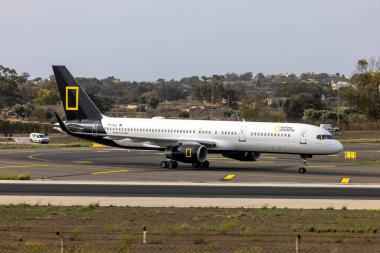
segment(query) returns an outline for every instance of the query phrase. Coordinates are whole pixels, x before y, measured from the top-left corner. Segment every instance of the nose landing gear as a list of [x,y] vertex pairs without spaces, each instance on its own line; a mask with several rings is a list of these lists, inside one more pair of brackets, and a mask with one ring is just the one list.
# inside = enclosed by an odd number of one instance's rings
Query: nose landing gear
[[310,155],[301,155],[303,154],[300,155],[301,161],[301,165],[298,171],[303,174],[304,173],[306,173],[306,168],[305,168],[307,165],[307,158],[312,158],[312,156]]

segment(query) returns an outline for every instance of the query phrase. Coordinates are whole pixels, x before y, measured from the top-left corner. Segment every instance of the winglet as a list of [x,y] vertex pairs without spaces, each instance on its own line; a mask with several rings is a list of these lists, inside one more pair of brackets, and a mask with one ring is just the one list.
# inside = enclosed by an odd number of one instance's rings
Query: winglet
[[64,132],[68,133],[70,132],[64,123],[55,111],[54,113],[56,118],[58,122],[60,127]]

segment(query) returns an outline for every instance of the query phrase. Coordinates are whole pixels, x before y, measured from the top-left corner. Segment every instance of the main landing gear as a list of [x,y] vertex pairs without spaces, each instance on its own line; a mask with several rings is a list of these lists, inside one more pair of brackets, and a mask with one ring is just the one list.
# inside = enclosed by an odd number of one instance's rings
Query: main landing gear
[[177,168],[178,166],[178,162],[173,160],[166,160],[168,161],[163,161],[160,163],[160,167],[163,168]]
[[205,160],[204,162],[193,162],[192,165],[193,168],[208,168],[209,166],[209,161]]
[[299,173],[306,173],[306,168],[305,168],[307,165],[307,158],[311,158],[311,156],[304,155],[300,155],[301,161],[301,165],[299,169]]

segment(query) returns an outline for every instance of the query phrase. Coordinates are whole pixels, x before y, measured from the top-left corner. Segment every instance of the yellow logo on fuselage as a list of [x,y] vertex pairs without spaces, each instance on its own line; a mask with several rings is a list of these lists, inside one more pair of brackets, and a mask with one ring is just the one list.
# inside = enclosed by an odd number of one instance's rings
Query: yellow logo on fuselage
[[[76,111],[78,110],[79,100],[79,86],[66,86],[66,104],[65,109],[68,110],[72,110]],[[69,106],[69,97],[69,92],[74,93],[75,99],[74,104],[76,105],[72,106]],[[70,102],[74,102],[72,101],[70,101]],[[74,103],[70,103],[72,104]]]
[[281,126],[276,126],[274,130],[274,132],[280,132],[281,128]]

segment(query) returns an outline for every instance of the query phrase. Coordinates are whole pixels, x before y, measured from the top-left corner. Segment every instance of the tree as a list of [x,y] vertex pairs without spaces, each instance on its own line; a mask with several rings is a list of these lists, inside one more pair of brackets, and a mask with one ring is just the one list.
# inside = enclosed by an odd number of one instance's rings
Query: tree
[[143,104],[139,104],[136,109],[137,112],[145,112],[146,110],[145,105]]
[[252,72],[247,72],[245,73],[240,75],[239,77],[239,81],[251,81],[253,76]]
[[15,104],[17,105],[14,105],[12,109],[13,109],[13,110],[17,115],[21,117],[25,113],[26,109],[24,105],[19,104]]
[[158,107],[159,101],[157,98],[151,98],[148,104],[150,108],[155,109]]
[[239,76],[237,75],[239,74],[233,73],[227,73],[226,75],[225,73],[226,80],[229,82],[234,82],[238,81]]
[[183,88],[173,83],[165,83],[163,84],[162,84],[158,91],[159,97],[160,100],[163,101],[167,100],[170,101],[182,99],[186,98],[186,93]]
[[323,87],[321,85],[313,83],[292,82],[288,83],[287,83],[281,87],[281,88],[276,91],[276,95],[282,97],[288,97],[299,94],[304,93],[321,96],[323,91]]
[[107,96],[101,95],[96,95],[92,93],[87,93],[90,98],[98,108],[101,112],[106,113],[104,112],[110,111],[115,103],[115,100]]
[[376,59],[373,57],[368,61],[364,59],[360,59],[357,63],[356,69],[358,73],[357,80],[357,88],[351,87],[346,88],[342,95],[350,106],[351,106],[357,111],[362,113],[366,115],[367,119],[376,120],[380,119],[380,58]]
[[18,86],[22,84],[26,81],[25,76],[18,76],[16,71],[13,69],[0,65],[0,105],[3,106],[8,106],[13,105],[19,102],[21,102],[22,98],[22,97],[18,89]]
[[235,90],[228,88],[224,90],[223,97],[225,99],[227,99],[228,105],[234,108],[238,107],[237,106],[238,98],[238,96]]
[[265,78],[264,74],[260,72],[259,74],[258,72],[254,79],[254,83],[259,86],[262,85],[262,82],[265,81],[266,78]]
[[283,109],[285,113],[288,120],[297,120],[301,119],[304,114],[304,110],[308,109],[312,109],[319,110],[324,109],[324,107],[319,96],[318,95],[312,96],[308,94],[301,94],[297,96],[293,96],[286,100],[283,106]]
[[189,112],[184,110],[183,110],[179,112],[178,115],[180,118],[189,118]]
[[57,103],[60,99],[58,93],[48,89],[40,89],[38,93],[37,97],[35,101],[37,104],[44,105],[52,105],[57,104]]

